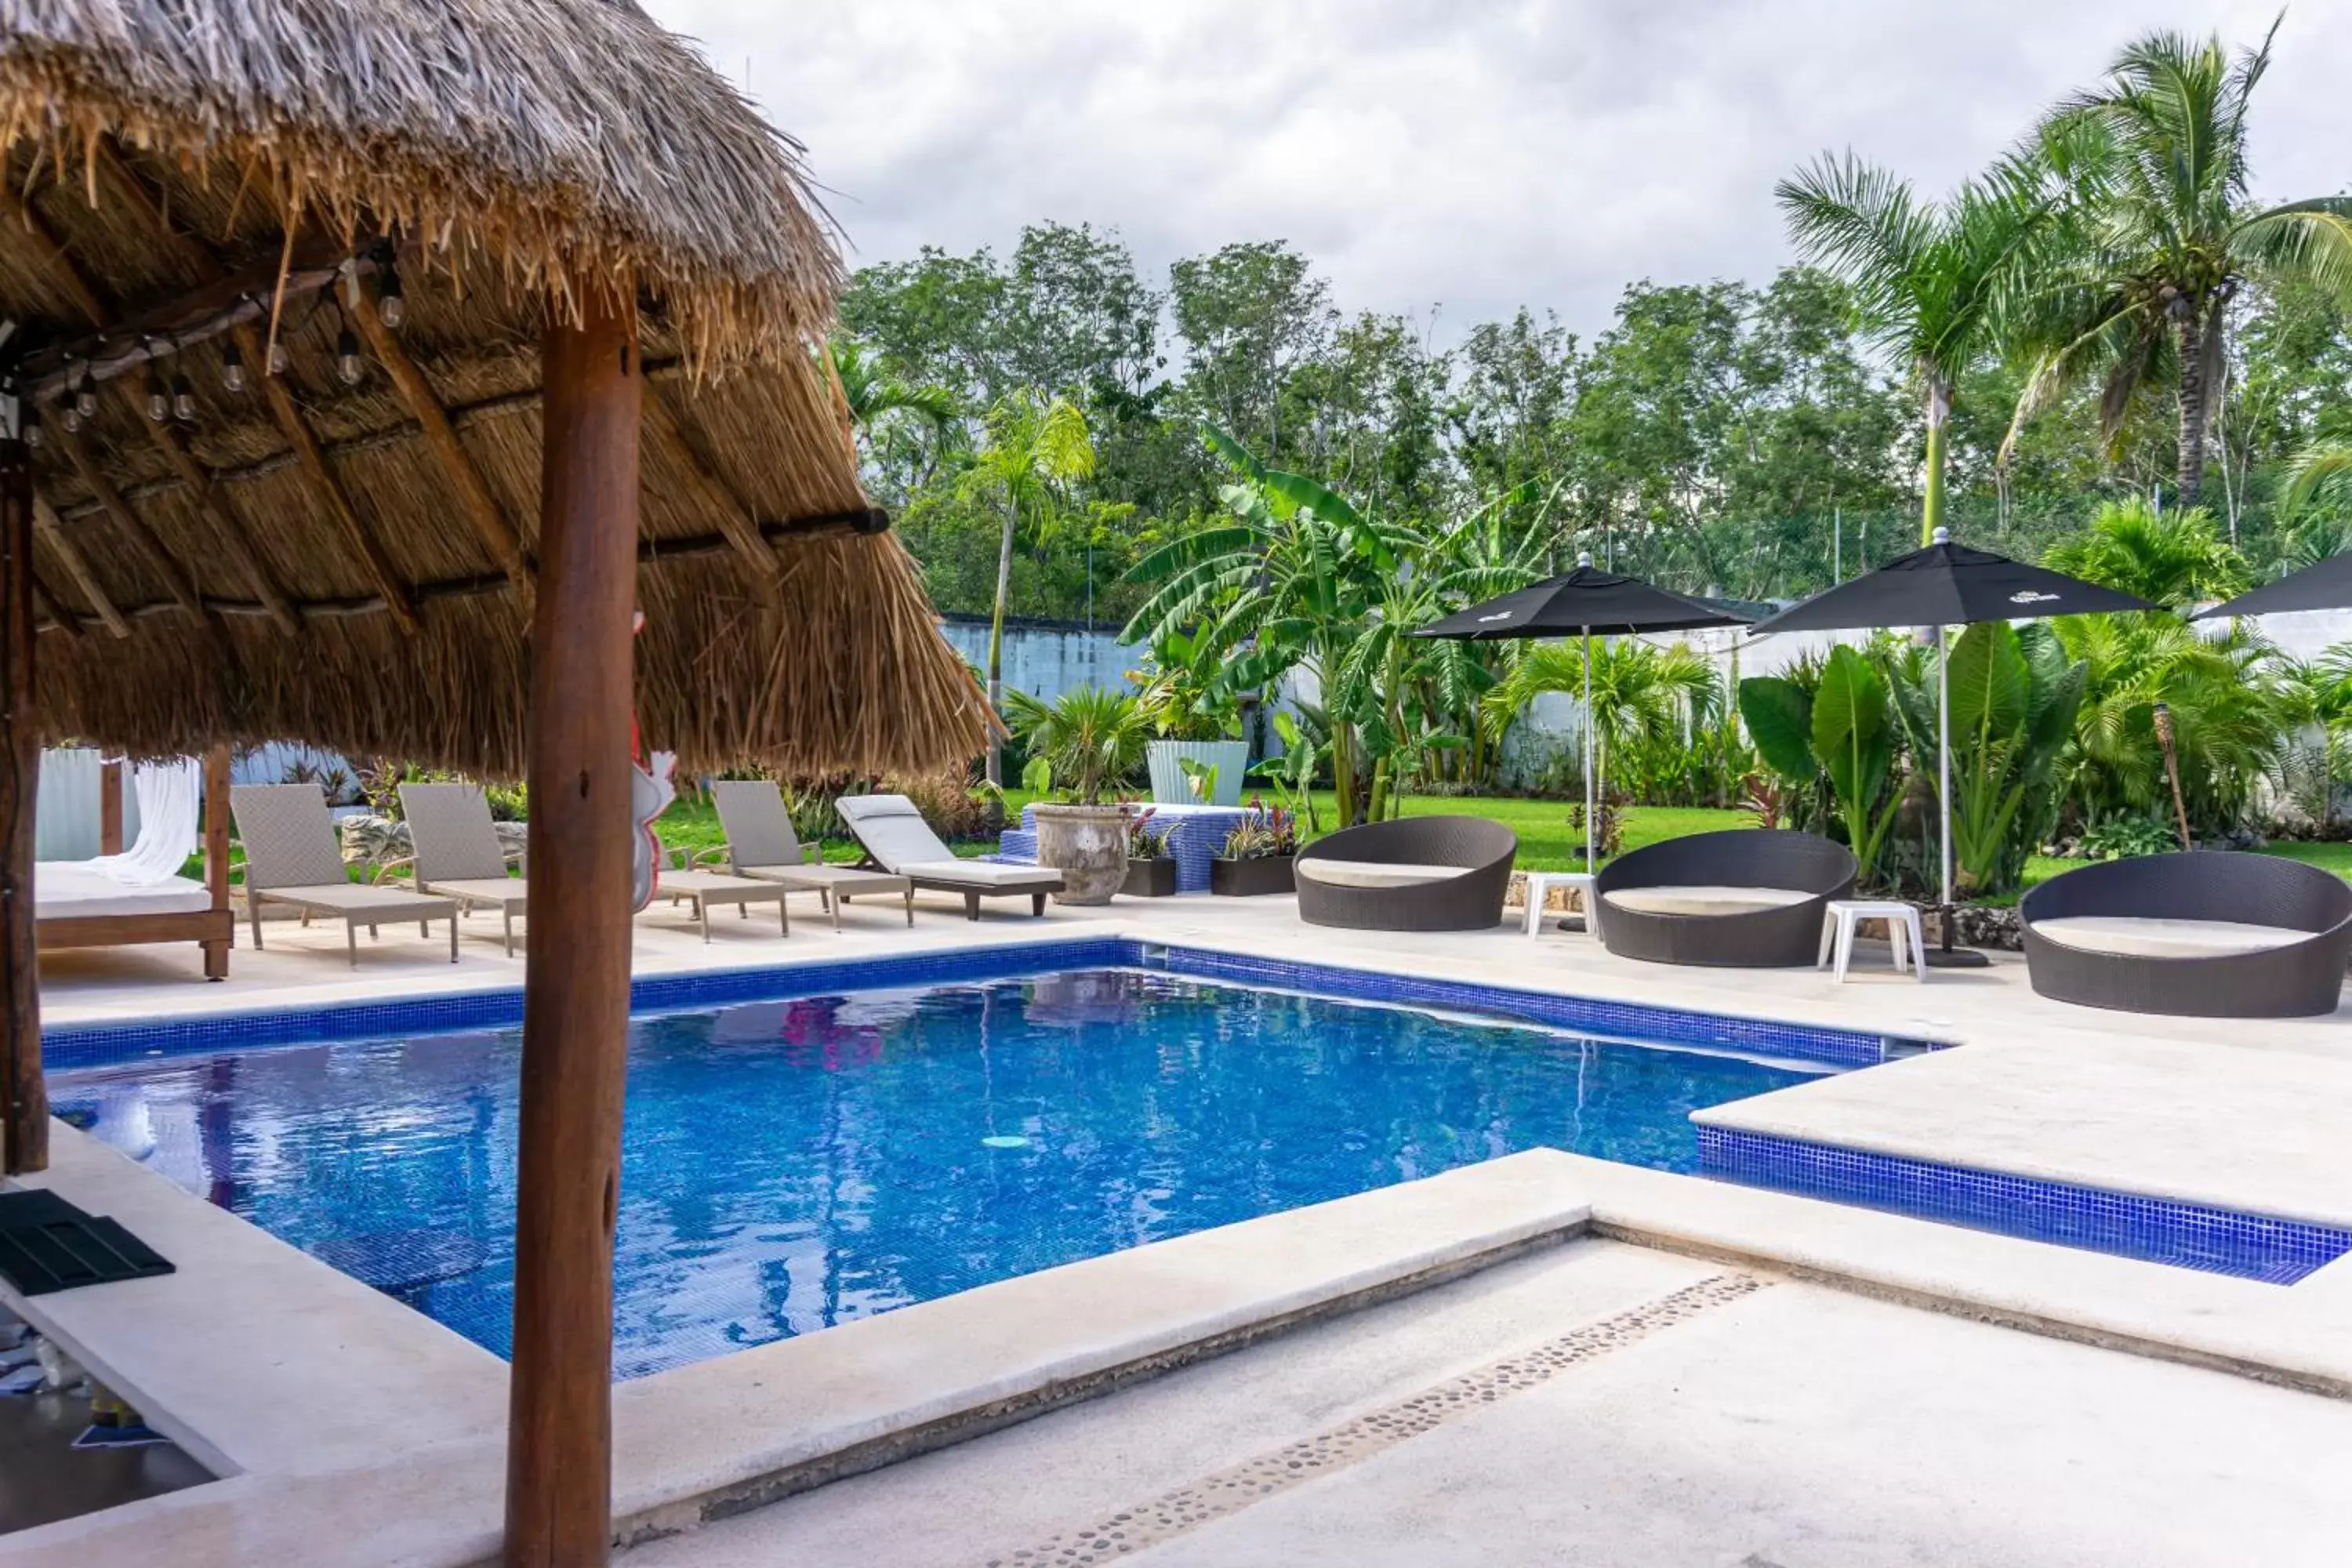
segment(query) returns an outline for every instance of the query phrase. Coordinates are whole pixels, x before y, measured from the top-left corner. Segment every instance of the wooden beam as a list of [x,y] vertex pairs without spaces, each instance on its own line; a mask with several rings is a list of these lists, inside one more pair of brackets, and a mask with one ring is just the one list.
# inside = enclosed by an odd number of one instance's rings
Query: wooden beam
[[36,577],[29,584],[37,620],[37,630],[47,630],[53,626],[68,635],[78,638],[85,635],[77,616],[58,602]]
[[226,979],[233,932],[229,898],[231,752],[227,742],[217,742],[206,752],[203,763],[205,881],[210,897],[209,913],[224,923],[215,932],[202,939],[205,979],[215,981]]
[[47,443],[62,454],[103,510],[146,557],[174,601],[190,616],[202,619],[205,612],[195,584],[157,535],[94,463],[76,435],[65,429],[61,421],[47,431]]
[[697,432],[677,416],[659,389],[648,386],[642,400],[645,424],[651,435],[676,448],[694,483],[719,519],[721,529],[737,552],[755,567],[772,598],[778,595],[784,578],[784,565],[762,536],[756,518],[721,475],[715,459]]
[[[283,376],[262,374],[258,379],[278,426],[289,442],[316,501],[328,512],[362,563],[394,618],[404,632],[414,634],[419,627],[415,604],[378,541],[358,513],[337,476],[333,473]],[[235,340],[247,364],[260,366],[265,364],[266,350],[259,332],[248,323],[236,328]]]
[[0,1176],[38,1172],[47,1165],[48,1113],[42,1062],[34,868],[39,745],[33,584],[34,513],[30,453],[20,439],[0,437]]
[[43,268],[94,328],[103,328],[112,313],[105,299],[73,259],[69,252],[47,224],[15,190],[8,181],[0,179],[0,217],[27,235],[43,253]]
[[157,445],[211,524],[221,551],[246,581],[280,630],[291,636],[300,626],[292,607],[245,532],[244,526],[215,486],[212,475],[191,452],[184,435],[175,424],[147,421],[142,409],[138,416],[149,426]]
[[34,504],[37,529],[62,563],[103,626],[116,637],[128,637],[131,629],[102,588],[80,550],[67,534],[59,518],[48,503],[36,493]]
[[517,585],[528,605],[534,593],[534,579],[516,529],[504,511],[484,475],[462,444],[443,406],[423,374],[406,353],[396,334],[382,323],[373,294],[363,289],[362,300],[349,314],[392,381],[397,395],[418,424],[423,439],[457,493],[461,509],[497,566]]
[[632,934],[631,807],[632,618],[638,531],[641,395],[633,295],[614,302],[591,292],[577,326],[551,317],[541,343],[545,407],[540,535],[546,574],[530,628],[529,888],[531,914],[524,996],[504,1563],[510,1568],[572,1568],[607,1561],[611,1532],[612,1258],[618,1192]]
[[119,762],[106,762],[101,764],[100,784],[100,852],[103,855],[117,855],[122,853],[124,764]]

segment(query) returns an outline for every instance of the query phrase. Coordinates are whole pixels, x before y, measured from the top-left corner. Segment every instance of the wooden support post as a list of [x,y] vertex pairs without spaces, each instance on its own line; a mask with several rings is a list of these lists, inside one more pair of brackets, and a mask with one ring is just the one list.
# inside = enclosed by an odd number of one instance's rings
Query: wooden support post
[[[203,765],[203,819],[205,878],[212,911],[226,918],[229,911],[231,752],[228,745],[223,742],[207,750]],[[228,971],[233,926],[223,926],[224,935],[202,942],[204,971],[206,980],[226,980]]]
[[41,1171],[47,1165],[47,1109],[41,1053],[34,874],[35,823],[39,761],[33,597],[33,497],[29,450],[14,437],[0,437],[0,1175]]
[[551,320],[543,339],[544,421],[540,582],[530,632],[529,889],[532,921],[526,963],[505,1547],[509,1568],[604,1563],[610,1543],[612,1261],[617,1204],[632,938],[629,831],[632,641],[639,497],[638,445],[641,392],[633,297],[612,300],[591,293],[578,327]]
[[118,855],[123,851],[123,764],[115,761],[101,763],[100,784],[100,852],[103,855]]

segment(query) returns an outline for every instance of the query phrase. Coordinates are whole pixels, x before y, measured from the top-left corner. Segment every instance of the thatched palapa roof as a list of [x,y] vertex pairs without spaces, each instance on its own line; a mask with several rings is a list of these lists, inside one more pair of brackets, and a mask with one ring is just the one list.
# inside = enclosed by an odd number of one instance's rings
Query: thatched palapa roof
[[37,416],[38,689],[47,731],[143,752],[186,750],[212,739],[294,738],[509,776],[520,772],[540,468],[539,339],[547,312],[597,289],[637,292],[646,358],[638,687],[646,739],[699,768],[761,760],[797,773],[907,771],[959,765],[982,744],[985,704],[941,637],[911,563],[862,496],[840,394],[813,353],[829,325],[841,268],[791,144],[685,47],[618,0],[0,0],[0,320],[15,322],[0,367]]

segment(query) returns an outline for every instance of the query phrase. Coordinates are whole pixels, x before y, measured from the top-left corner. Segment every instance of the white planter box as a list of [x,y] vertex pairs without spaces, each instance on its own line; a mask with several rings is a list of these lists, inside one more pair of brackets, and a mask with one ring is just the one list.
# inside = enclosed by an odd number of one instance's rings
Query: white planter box
[[1182,764],[1187,760],[1202,768],[1213,767],[1218,771],[1214,793],[1199,804],[1234,806],[1240,804],[1250,755],[1246,741],[1198,742],[1154,741],[1148,749],[1148,768],[1154,803],[1163,805],[1194,804],[1195,798]]

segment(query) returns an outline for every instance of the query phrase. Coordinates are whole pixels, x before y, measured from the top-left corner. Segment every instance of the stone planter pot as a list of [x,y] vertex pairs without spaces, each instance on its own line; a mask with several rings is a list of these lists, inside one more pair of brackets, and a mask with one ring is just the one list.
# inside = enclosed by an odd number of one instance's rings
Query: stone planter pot
[[1039,804],[1033,808],[1039,863],[1062,871],[1065,884],[1054,896],[1057,902],[1072,905],[1106,905],[1120,889],[1128,872],[1126,807],[1118,805],[1092,805]]
[[1294,892],[1294,856],[1273,856],[1238,859],[1213,858],[1210,864],[1210,892],[1226,896],[1256,896]]
[[1202,804],[1230,806],[1239,805],[1249,760],[1248,742],[1241,741],[1196,742],[1162,740],[1150,742],[1147,753],[1147,765],[1155,805],[1194,804],[1194,796],[1181,763],[1187,762],[1218,770],[1215,791]]
[[1128,861],[1125,879],[1119,890],[1123,896],[1149,898],[1169,897],[1178,892],[1178,868],[1174,858],[1164,856],[1151,858],[1132,858]]

